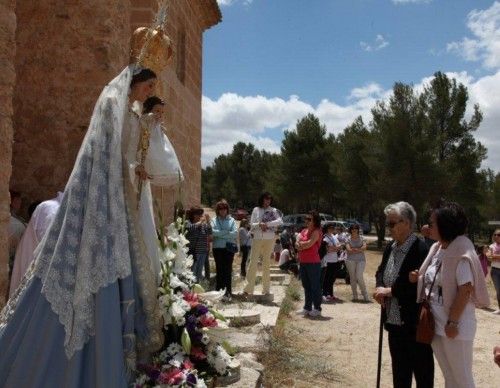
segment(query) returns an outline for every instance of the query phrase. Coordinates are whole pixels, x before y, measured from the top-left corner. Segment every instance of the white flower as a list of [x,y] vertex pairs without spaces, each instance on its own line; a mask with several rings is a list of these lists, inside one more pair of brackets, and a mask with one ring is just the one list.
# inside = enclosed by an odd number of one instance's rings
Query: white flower
[[205,292],[198,295],[202,298],[202,299],[212,303],[216,303],[216,302],[220,301],[225,294],[225,289],[223,290],[217,291],[213,291]]
[[179,236],[179,242],[182,247],[185,247],[188,243],[189,245],[189,240],[182,234],[180,235]]
[[166,351],[169,356],[172,357],[179,353],[184,353],[181,345],[177,343],[172,343],[167,347]]
[[145,384],[148,380],[148,376],[146,375],[140,375],[136,380],[134,384],[134,385],[138,385],[141,386]]
[[159,298],[159,302],[161,306],[168,307],[170,305],[171,297],[170,295],[166,294],[165,295],[161,295]]
[[204,380],[201,378],[197,377],[197,382],[195,388],[207,388],[207,387]]
[[176,256],[176,254],[173,250],[168,247],[165,248],[165,249],[160,256],[160,257],[162,260],[162,262],[166,262],[174,260]]
[[186,284],[179,279],[177,275],[173,274],[170,274],[170,287],[174,289],[177,288],[182,288],[183,290],[187,290],[188,288],[187,284]]
[[231,357],[229,355],[221,345],[215,343],[211,343],[208,347],[207,358],[208,363],[216,370],[218,374],[223,375],[227,373],[227,370],[231,361]]
[[165,362],[169,356],[167,351],[162,351],[159,355],[159,357],[160,361]]
[[210,341],[210,339],[208,335],[207,334],[203,334],[201,340],[201,342],[205,345],[207,345]]

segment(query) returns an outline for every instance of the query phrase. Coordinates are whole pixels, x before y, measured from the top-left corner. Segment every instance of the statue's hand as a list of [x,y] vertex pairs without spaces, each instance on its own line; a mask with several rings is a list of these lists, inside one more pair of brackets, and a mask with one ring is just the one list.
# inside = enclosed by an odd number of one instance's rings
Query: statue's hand
[[149,177],[146,171],[144,166],[143,165],[139,165],[135,168],[135,172],[139,179],[143,180],[147,180]]

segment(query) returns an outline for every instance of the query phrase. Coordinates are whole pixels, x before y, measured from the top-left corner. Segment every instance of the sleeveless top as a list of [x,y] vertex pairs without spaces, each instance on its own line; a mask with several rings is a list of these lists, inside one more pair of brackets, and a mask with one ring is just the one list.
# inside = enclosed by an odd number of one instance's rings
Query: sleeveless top
[[[309,263],[320,263],[321,259],[319,254],[319,250],[322,240],[322,234],[320,229],[316,229],[319,233],[319,237],[317,241],[313,245],[307,249],[298,252],[299,262],[304,264]],[[312,233],[306,228],[300,232],[299,237],[299,241],[308,241]]]

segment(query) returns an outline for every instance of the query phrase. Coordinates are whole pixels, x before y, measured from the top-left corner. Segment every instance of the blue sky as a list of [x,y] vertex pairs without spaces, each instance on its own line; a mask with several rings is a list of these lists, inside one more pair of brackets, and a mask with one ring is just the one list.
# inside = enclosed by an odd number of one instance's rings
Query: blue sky
[[204,33],[203,96],[203,134],[202,163],[207,166],[217,154],[229,152],[235,142],[242,140],[271,151],[278,151],[284,129],[293,128],[296,120],[310,112],[316,114],[331,133],[338,133],[358,115],[370,120],[370,109],[377,99],[387,99],[394,81],[410,82],[420,88],[438,70],[450,73],[470,88],[472,102],[479,102],[485,114],[485,123],[476,136],[491,150],[485,165],[500,172],[500,142],[496,141],[496,123],[500,118],[500,97],[495,96],[500,84],[500,1],[460,0],[219,0],[223,22]]

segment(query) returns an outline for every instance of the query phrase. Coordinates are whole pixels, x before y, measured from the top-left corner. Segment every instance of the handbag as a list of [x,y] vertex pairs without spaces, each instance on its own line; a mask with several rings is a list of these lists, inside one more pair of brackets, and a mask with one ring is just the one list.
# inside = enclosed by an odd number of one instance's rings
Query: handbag
[[234,254],[238,252],[238,248],[237,244],[236,244],[232,242],[226,242],[226,250],[230,251],[229,252]]
[[[236,243],[227,241],[225,246],[226,250],[233,254],[237,253],[239,249]],[[218,219],[216,221],[218,224],[220,229],[222,229],[221,225]]]
[[421,304],[418,319],[416,334],[416,342],[427,344],[431,344],[435,334],[435,323],[430,304],[429,302],[430,294],[434,285],[437,275],[441,268],[441,262],[437,269],[433,280],[430,289],[429,293],[424,299]]

